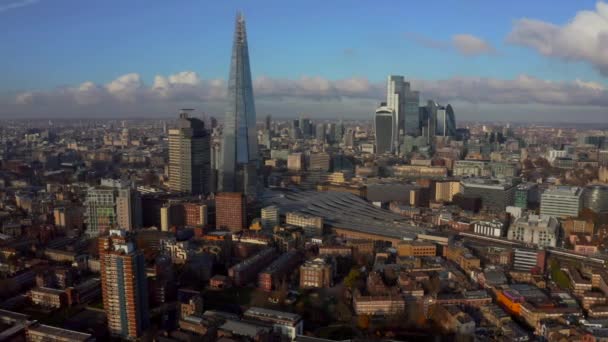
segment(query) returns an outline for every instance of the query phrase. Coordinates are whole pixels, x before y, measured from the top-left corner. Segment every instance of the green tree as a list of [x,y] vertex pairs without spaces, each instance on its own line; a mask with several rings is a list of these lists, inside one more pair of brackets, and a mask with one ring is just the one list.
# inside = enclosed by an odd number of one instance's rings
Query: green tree
[[350,289],[354,289],[353,288],[357,281],[361,276],[360,270],[356,269],[351,269],[351,270],[344,280],[344,285]]

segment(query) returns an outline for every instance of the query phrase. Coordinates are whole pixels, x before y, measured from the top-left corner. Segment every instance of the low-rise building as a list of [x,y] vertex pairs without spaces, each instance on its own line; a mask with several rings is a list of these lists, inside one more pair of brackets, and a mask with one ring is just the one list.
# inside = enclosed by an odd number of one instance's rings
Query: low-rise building
[[357,315],[384,316],[399,314],[404,312],[405,308],[405,301],[403,297],[398,295],[376,296],[364,296],[357,292],[353,298],[353,306],[354,310]]
[[402,257],[407,256],[413,256],[417,257],[426,256],[437,256],[437,249],[435,244],[430,242],[420,241],[403,241],[397,245],[398,255]]
[[300,277],[299,286],[302,288],[327,288],[333,286],[333,269],[332,265],[321,258],[307,261],[302,265],[300,267]]
[[477,221],[473,222],[474,228],[474,232],[477,234],[493,237],[502,237],[504,233],[505,225],[503,221],[497,220],[493,220],[489,221],[485,220]]
[[292,313],[256,307],[251,307],[244,313],[243,318],[247,320],[262,322],[272,325],[274,331],[293,340],[299,335],[303,334],[303,321],[300,315]]
[[516,220],[509,229],[508,234],[508,239],[537,245],[543,247],[556,247],[559,236],[559,223],[555,217],[544,215],[529,215]]

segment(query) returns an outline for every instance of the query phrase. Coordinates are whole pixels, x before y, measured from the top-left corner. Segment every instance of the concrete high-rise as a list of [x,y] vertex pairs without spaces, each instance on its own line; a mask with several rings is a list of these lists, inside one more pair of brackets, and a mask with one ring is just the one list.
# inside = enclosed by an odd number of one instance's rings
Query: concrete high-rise
[[256,129],[256,118],[246,33],[245,21],[242,15],[238,13],[236,23],[232,53],[228,86],[228,105],[224,122],[221,161],[218,184],[219,192],[242,192],[250,196],[254,196],[257,190],[257,179],[258,155]]
[[107,318],[108,328],[112,336],[118,337],[122,339],[134,340],[141,336],[149,324],[147,283],[144,254],[137,250],[133,242],[129,238],[124,230],[109,230],[109,236],[99,237],[99,247],[101,274],[102,293],[104,308]]
[[169,187],[172,191],[191,194],[209,194],[211,187],[210,177],[211,171],[211,158],[210,135],[206,129],[203,121],[196,118],[190,118],[187,112],[183,111],[180,115],[177,125],[177,127],[169,130]]
[[116,214],[118,227],[129,231],[142,227],[142,212],[141,195],[137,190],[130,188],[123,188],[118,190],[118,195],[116,199]]

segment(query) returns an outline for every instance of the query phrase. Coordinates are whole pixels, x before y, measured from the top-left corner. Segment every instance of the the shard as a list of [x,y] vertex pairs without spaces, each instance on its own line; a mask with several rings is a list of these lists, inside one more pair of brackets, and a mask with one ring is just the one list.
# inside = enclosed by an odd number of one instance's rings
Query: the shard
[[249,196],[255,196],[257,185],[257,171],[258,159],[256,129],[256,117],[249,60],[245,23],[243,16],[239,13],[236,20],[228,86],[228,107],[225,115],[220,167],[218,171],[218,191],[223,192],[242,192]]

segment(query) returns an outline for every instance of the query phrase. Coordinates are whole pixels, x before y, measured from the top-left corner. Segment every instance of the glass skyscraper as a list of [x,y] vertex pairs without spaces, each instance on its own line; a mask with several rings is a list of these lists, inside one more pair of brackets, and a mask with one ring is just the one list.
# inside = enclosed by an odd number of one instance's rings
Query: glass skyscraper
[[393,137],[394,131],[394,111],[386,106],[384,102],[376,111],[374,122],[375,133],[376,153],[380,154],[393,152],[393,145],[394,141]]
[[225,117],[223,132],[223,138],[218,186],[220,192],[242,192],[248,195],[255,195],[257,184],[257,164],[258,160],[256,129],[256,117],[249,60],[245,21],[243,17],[239,12],[236,19],[235,30],[228,86],[228,106]]

